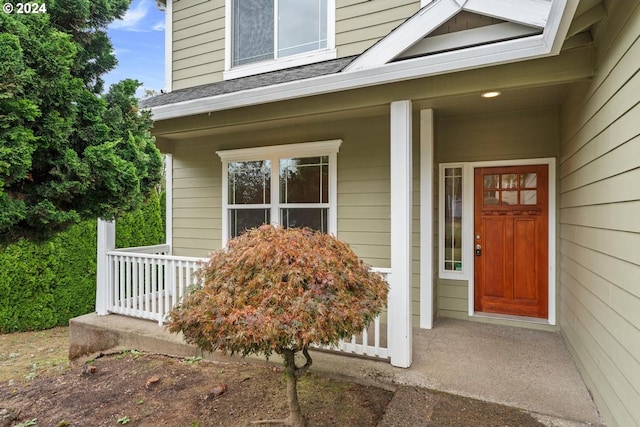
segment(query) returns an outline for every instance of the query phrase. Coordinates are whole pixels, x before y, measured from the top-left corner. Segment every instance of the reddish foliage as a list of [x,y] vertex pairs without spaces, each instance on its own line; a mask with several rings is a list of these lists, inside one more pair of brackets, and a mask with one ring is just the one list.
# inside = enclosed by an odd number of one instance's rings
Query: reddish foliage
[[386,307],[388,284],[377,274],[372,272],[346,244],[329,235],[305,229],[287,229],[266,225],[249,231],[230,241],[227,248],[214,252],[201,270],[202,285],[186,296],[182,304],[171,312],[169,328],[171,332],[183,332],[186,340],[207,351],[217,350],[245,355],[255,353],[269,354],[305,350],[310,343],[331,344],[361,331]]

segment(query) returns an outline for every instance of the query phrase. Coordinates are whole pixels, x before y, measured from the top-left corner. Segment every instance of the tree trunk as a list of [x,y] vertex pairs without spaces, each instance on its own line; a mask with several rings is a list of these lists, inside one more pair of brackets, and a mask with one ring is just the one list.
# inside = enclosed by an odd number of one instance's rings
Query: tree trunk
[[283,353],[285,367],[284,371],[287,381],[287,396],[290,413],[287,419],[287,424],[293,427],[306,427],[306,420],[302,414],[297,393],[297,381],[298,377],[297,372],[297,368],[295,362],[295,351],[291,350],[284,350]]

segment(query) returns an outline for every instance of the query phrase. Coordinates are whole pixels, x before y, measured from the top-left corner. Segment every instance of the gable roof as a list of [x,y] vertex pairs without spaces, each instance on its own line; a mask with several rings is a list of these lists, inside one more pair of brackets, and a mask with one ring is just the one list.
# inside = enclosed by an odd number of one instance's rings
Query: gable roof
[[[569,28],[579,0],[433,0],[360,56],[339,59],[175,91],[145,100],[141,105],[152,110],[156,121],[180,117],[328,93],[477,68],[558,54]],[[461,12],[470,12],[506,20],[509,27],[491,26],[490,31],[485,31],[486,42],[479,44],[464,44],[468,36],[463,30],[460,39],[453,42],[454,49],[438,50],[418,50],[417,56],[403,57],[415,46],[419,46],[428,34]]]

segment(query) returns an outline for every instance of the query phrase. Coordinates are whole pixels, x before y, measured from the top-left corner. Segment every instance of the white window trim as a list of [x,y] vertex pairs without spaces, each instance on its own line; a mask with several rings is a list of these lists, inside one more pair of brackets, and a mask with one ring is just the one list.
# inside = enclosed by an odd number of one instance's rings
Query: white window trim
[[[329,204],[313,204],[313,207],[324,207],[329,209],[328,225],[328,233],[337,236],[337,156],[342,140],[323,141],[291,144],[219,151],[216,152],[222,161],[222,245],[225,246],[229,240],[228,215],[228,164],[232,162],[266,160],[271,160],[271,224],[279,224],[279,209],[288,205],[279,202],[279,160],[285,158],[293,158],[323,156],[329,156]],[[300,203],[294,206],[301,207]]]
[[245,65],[232,67],[232,0],[225,0],[225,66],[223,74],[223,79],[225,80],[237,78],[304,65],[333,59],[337,58],[337,51],[335,47],[335,23],[336,19],[335,4],[335,0],[327,0],[327,48],[267,61],[263,61]]
[[[438,197],[439,201],[438,216],[438,274],[441,279],[464,280],[468,280],[470,276],[473,276],[473,271],[468,252],[466,248],[474,243],[471,237],[473,233],[473,217],[468,214],[467,205],[473,206],[473,187],[469,187],[467,180],[469,173],[468,163],[443,163],[439,165],[439,192]],[[445,169],[450,168],[462,168],[462,234],[461,238],[462,250],[461,259],[462,269],[458,271],[445,270],[444,266],[444,238],[445,234],[444,225],[444,217]]]

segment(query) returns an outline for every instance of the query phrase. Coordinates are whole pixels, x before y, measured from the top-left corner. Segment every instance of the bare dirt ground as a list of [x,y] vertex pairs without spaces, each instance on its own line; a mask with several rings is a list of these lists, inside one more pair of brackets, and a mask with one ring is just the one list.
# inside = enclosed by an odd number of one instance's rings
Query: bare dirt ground
[[[87,363],[69,366],[67,359],[68,343],[68,328],[57,328],[48,331],[0,335],[0,427],[50,426],[55,427],[116,426],[120,425],[160,427],[246,426],[251,420],[283,418],[287,415],[284,378],[280,368],[275,365],[237,362],[227,363],[202,361],[197,358],[182,359],[127,350],[97,358]],[[449,427],[456,426],[541,426],[532,417],[516,409],[422,389],[398,388],[397,399],[407,401],[405,406],[389,405],[394,393],[383,389],[355,384],[311,372],[299,380],[299,395],[303,411],[309,420],[309,426],[393,426],[416,425]]]

